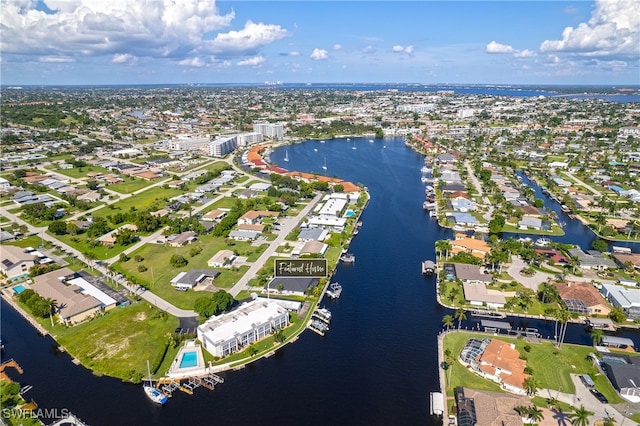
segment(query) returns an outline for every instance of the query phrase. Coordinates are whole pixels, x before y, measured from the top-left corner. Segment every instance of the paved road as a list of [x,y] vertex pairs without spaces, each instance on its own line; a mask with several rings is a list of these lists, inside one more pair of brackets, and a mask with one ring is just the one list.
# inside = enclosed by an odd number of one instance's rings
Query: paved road
[[251,265],[249,269],[244,275],[229,291],[234,297],[241,291],[249,288],[248,283],[250,279],[254,278],[267,260],[276,253],[276,249],[284,242],[286,237],[314,207],[322,197],[322,193],[315,196],[299,213],[293,220],[288,220],[281,225],[278,237],[273,241],[270,242],[269,246],[258,259],[258,260]]
[[[86,258],[83,253],[51,236],[46,233],[46,227],[35,227],[24,221],[14,214],[7,211],[4,207],[0,207],[1,214],[16,223],[25,225],[30,233],[39,234],[41,238],[48,241],[57,246],[70,255],[78,259],[107,276],[112,276],[112,273],[106,267],[104,263],[97,263],[94,260]],[[179,317],[193,317],[197,316],[197,312],[190,310],[184,310],[176,307],[148,290],[144,290],[129,284],[126,280],[113,277],[117,282],[133,294],[137,294],[145,300],[172,315]]]
[[573,175],[571,172],[567,171],[563,171],[564,174],[574,181],[588,189],[588,190],[594,194],[594,195],[599,196],[601,195],[600,191],[597,190],[592,187]]

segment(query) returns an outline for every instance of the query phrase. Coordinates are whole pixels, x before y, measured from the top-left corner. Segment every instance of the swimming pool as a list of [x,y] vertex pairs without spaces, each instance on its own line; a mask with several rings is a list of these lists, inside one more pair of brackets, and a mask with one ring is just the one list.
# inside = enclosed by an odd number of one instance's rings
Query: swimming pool
[[356,214],[355,213],[353,210],[348,210],[346,211],[344,216],[348,218],[349,217],[351,217]]
[[16,294],[19,294],[26,290],[26,288],[22,285],[18,285],[12,288],[13,290]]
[[184,352],[181,359],[180,363],[179,368],[188,368],[195,367],[198,365],[197,356],[197,352],[193,351],[189,351],[191,352]]

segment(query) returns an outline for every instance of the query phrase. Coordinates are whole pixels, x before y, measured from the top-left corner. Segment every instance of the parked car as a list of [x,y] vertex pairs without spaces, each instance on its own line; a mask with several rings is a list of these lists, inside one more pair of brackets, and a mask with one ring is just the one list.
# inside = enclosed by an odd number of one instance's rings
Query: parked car
[[597,390],[592,388],[590,391],[600,402],[604,404],[608,403],[608,399],[600,392]]

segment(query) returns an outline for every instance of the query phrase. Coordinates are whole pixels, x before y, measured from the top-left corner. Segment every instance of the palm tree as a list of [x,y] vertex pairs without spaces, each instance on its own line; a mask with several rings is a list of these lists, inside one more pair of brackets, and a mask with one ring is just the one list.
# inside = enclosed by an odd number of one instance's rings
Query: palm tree
[[454,326],[454,317],[451,315],[445,315],[442,319],[443,324],[447,329],[448,330],[452,327]]
[[594,328],[593,328],[590,334],[591,337],[593,342],[594,346],[599,344],[602,339],[604,335],[604,331],[602,329]]
[[579,408],[573,410],[575,411],[568,416],[574,426],[588,426],[589,422],[589,417],[595,413],[590,411],[588,411],[582,404]]
[[457,328],[460,329],[461,322],[467,319],[465,310],[462,308],[458,308],[455,313],[454,315],[458,322],[458,324]]
[[544,416],[542,410],[538,407],[534,405],[534,406],[530,407],[530,408],[527,414],[528,414],[529,419],[530,419],[535,423],[537,423],[544,419]]
[[446,260],[448,257],[449,252],[452,248],[452,243],[448,240],[440,240],[436,241],[435,246],[436,252],[440,254],[441,256],[443,252]]
[[535,395],[538,389],[538,383],[536,379],[532,376],[530,376],[524,380],[523,384],[527,393],[527,395],[531,396]]
[[553,397],[549,397],[546,401],[548,406],[550,409],[557,408],[559,403],[559,401],[557,398]]
[[568,322],[572,315],[566,308],[562,308],[556,312],[556,324],[560,321],[560,331],[558,336],[557,347],[560,349],[564,340],[566,333]]

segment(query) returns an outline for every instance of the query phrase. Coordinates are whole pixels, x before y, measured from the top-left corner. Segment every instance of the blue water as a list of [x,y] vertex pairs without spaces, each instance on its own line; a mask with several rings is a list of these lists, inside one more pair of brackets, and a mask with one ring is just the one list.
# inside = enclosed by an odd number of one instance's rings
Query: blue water
[[[163,408],[149,402],[141,387],[106,377],[97,377],[83,367],[73,365],[70,355],[56,351],[51,337],[43,338],[2,299],[2,317],[3,359],[16,358],[25,372],[15,379],[34,386],[28,395],[43,409],[69,409],[90,425],[169,425],[210,422],[214,418],[217,425],[398,425],[433,425],[429,415],[429,392],[439,389],[436,336],[442,329],[442,316],[453,313],[436,302],[434,278],[421,275],[421,261],[435,258],[434,245],[436,240],[452,237],[451,232],[440,228],[423,210],[424,186],[420,181],[423,156],[407,148],[401,139],[377,139],[371,144],[367,139],[353,138],[348,143],[344,140],[329,140],[325,143],[313,142],[288,146],[291,169],[333,175],[367,186],[372,199],[360,218],[364,224],[348,249],[358,258],[354,265],[339,265],[333,279],[344,287],[341,298],[334,302],[325,299],[320,303],[332,312],[330,330],[324,337],[305,331],[299,339],[268,358],[258,360],[239,371],[223,372],[225,382],[212,392],[199,387],[192,397],[178,391]],[[554,321],[508,318],[513,327],[535,327],[546,338],[554,335]],[[591,339],[582,325],[569,324],[565,342],[591,344]],[[640,333],[620,329],[615,335],[632,338],[640,348]],[[286,151],[283,147],[272,154],[273,161],[281,165]],[[478,327],[479,319],[471,317],[461,325],[469,329]],[[327,160],[327,172],[322,170],[324,156]],[[354,141],[358,149],[351,150]]]
[[12,288],[15,293],[18,294],[19,294],[26,290],[26,288],[22,285],[17,285]]
[[193,351],[189,351],[191,352],[184,352],[181,359],[180,363],[179,368],[188,368],[195,367],[198,365],[197,360],[197,352]]

